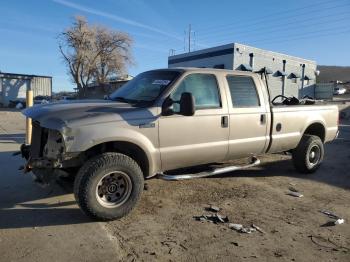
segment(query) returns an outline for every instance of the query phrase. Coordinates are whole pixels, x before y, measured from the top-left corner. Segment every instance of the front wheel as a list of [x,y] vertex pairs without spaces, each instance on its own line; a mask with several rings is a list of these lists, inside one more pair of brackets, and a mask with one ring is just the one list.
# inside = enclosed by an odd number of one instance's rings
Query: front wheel
[[131,158],[125,155],[118,153],[104,153],[87,161],[80,169],[75,179],[74,188],[75,197],[81,209],[89,216],[96,219],[105,220],[109,220],[118,219],[128,214],[136,204],[142,193],[144,181],[142,171],[136,162]]
[[292,152],[293,163],[296,170],[302,173],[312,173],[316,171],[320,165],[323,159],[324,155],[324,146],[322,140],[318,136],[308,135],[304,135],[296,148]]

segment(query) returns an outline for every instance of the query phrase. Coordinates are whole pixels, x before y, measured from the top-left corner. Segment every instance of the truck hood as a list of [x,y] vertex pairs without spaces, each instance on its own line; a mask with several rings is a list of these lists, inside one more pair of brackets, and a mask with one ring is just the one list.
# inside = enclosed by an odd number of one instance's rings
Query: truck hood
[[75,100],[77,101],[61,102],[57,102],[49,104],[39,105],[34,106],[21,111],[25,116],[39,122],[41,126],[51,129],[61,130],[66,127],[73,128],[76,126],[83,126],[85,125],[102,123],[114,121],[128,121],[142,118],[146,119],[154,117],[146,108],[134,107],[130,104],[112,101],[110,100]]

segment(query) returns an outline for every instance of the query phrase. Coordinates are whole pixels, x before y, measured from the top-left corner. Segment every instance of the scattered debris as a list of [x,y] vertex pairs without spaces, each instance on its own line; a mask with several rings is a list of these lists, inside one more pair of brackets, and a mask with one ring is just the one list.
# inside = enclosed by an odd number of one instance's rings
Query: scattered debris
[[208,206],[210,207],[205,208],[206,211],[214,212],[218,212],[222,209],[218,207],[213,205]]
[[251,227],[255,229],[259,232],[263,234],[265,234],[265,231],[261,229],[261,228],[254,224],[252,224]]
[[320,212],[326,215],[331,218],[335,219],[339,219],[340,217],[332,212],[330,211],[325,210],[321,210]]
[[323,225],[324,226],[333,226],[342,224],[346,221],[345,220],[334,213],[330,211],[325,210],[321,210],[320,212],[328,216],[329,218],[334,219],[334,221],[330,221]]
[[288,188],[288,189],[293,192],[299,192],[295,187],[291,186]]
[[245,233],[249,234],[256,231],[257,230],[251,227],[244,228],[244,226],[240,231],[241,233]]
[[239,246],[240,245],[236,242],[230,242],[231,244],[235,246]]
[[229,226],[230,229],[235,229],[233,230],[240,231],[243,227],[243,225],[239,224],[230,223]]
[[335,225],[339,225],[344,223],[346,221],[344,219],[340,218],[335,221],[334,222]]
[[[198,221],[204,222],[205,221],[212,223],[218,224],[219,223],[228,223],[229,221],[228,217],[226,216],[220,215],[218,212],[222,209],[216,206],[210,205],[210,206],[205,208],[206,211],[210,211],[214,213],[215,214],[206,214],[199,216],[194,216],[193,218]],[[249,234],[257,231],[264,234],[266,232],[261,229],[261,228],[254,224],[253,224],[249,227],[245,227],[241,224],[229,223],[227,227],[231,229],[241,233],[245,233]]]
[[225,223],[229,222],[229,220],[227,216],[223,216],[219,214],[206,214],[208,215],[194,216],[194,220],[195,219],[199,221],[206,221],[217,224],[218,223]]
[[252,227],[244,227],[243,225],[239,224],[230,223],[229,226],[229,228],[241,233],[245,233],[249,234],[256,231],[256,229]]
[[292,192],[289,192],[286,194],[294,197],[299,197],[297,198],[303,197],[303,194],[299,193],[300,192],[296,192],[290,191]]

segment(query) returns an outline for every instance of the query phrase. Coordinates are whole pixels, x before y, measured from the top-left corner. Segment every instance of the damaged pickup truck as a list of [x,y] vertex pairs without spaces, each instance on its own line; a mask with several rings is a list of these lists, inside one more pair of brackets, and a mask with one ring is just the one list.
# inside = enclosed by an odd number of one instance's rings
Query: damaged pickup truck
[[[88,215],[97,219],[107,220],[121,218],[130,212],[140,198],[144,185],[144,180],[157,175],[161,178],[173,180],[207,176],[252,166],[260,163],[256,156],[267,153],[282,152],[291,152],[295,169],[303,173],[313,173],[320,165],[324,156],[324,143],[335,140],[338,130],[338,110],[335,106],[308,100],[299,100],[295,98],[278,97],[271,100],[263,76],[255,73],[214,69],[192,68],[179,68],[148,71],[140,74],[109,96],[107,100],[85,100],[34,106],[23,111],[24,115],[32,119],[33,125],[31,145],[21,145],[22,156],[26,159],[25,171],[32,171],[42,182],[48,182],[57,176],[74,176],[74,195],[81,209]],[[245,166],[227,166],[196,174],[176,175],[173,171],[181,168],[213,163],[222,163],[229,160],[243,158],[252,156],[252,161]]]

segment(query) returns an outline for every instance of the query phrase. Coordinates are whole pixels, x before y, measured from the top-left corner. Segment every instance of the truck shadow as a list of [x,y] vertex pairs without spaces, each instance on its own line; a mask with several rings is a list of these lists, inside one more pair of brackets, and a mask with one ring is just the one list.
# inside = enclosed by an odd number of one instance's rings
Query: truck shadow
[[50,226],[67,225],[87,223],[92,223],[93,221],[87,217],[77,208],[53,208],[37,208],[15,209],[0,209],[0,229],[30,228],[34,228]]
[[274,158],[268,162],[264,162],[264,156],[262,159],[262,164],[260,165],[258,170],[254,169],[241,170],[212,177],[214,179],[228,177],[266,177],[281,176],[292,177],[320,182],[345,189],[350,190],[350,174],[349,170],[350,152],[350,110],[348,106],[340,112],[346,112],[346,118],[341,120],[339,128],[340,132],[338,138],[334,141],[325,145],[325,158],[319,169],[314,174],[299,174],[294,168],[290,157],[287,159],[283,159],[275,160]]
[[345,161],[337,166],[334,166],[331,162],[326,160],[315,173],[309,174],[301,174],[297,172],[294,168],[291,160],[286,159],[267,163],[262,163],[259,167],[259,169],[249,169],[232,172],[210,177],[210,179],[235,178],[233,177],[292,177],[300,179],[310,180],[334,186],[345,189],[350,190],[350,176],[347,172],[345,168],[340,168],[345,166]]
[[[72,183],[66,183],[62,184],[52,183],[52,185],[46,187],[42,187],[35,183],[31,177],[31,174],[22,174],[22,171],[18,171],[18,166],[23,164],[19,156],[12,156],[13,151],[0,152],[0,229],[29,228],[63,225],[89,223],[94,222],[83,214],[77,206],[72,194]],[[3,148],[7,145],[1,143]]]

